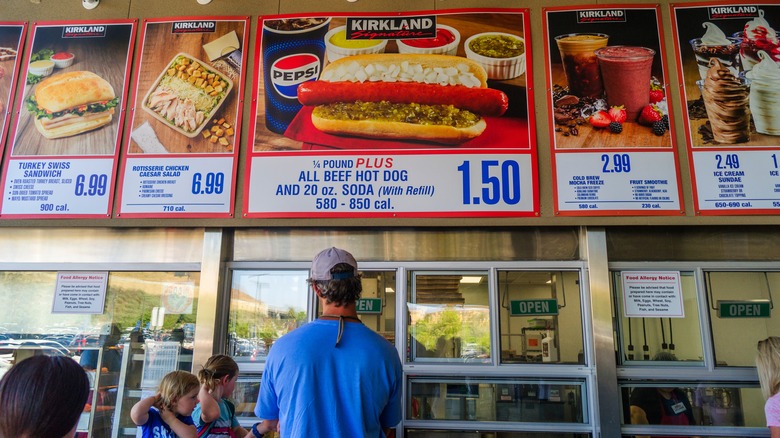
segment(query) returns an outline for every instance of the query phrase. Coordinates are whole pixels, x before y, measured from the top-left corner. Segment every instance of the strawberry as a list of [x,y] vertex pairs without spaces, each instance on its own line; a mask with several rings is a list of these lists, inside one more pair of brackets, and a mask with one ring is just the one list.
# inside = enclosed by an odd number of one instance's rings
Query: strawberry
[[626,121],[626,114],[625,107],[622,105],[618,106],[612,106],[608,111],[609,116],[612,121],[622,123]]
[[663,115],[657,106],[653,104],[649,104],[642,108],[638,118],[638,122],[643,125],[651,126],[655,121],[660,121]]
[[649,98],[651,104],[659,102],[664,99],[665,95],[663,90],[661,86],[656,84],[651,84],[651,88]]
[[604,128],[610,125],[611,120],[609,115],[605,110],[600,110],[592,115],[589,119],[591,125],[596,128]]

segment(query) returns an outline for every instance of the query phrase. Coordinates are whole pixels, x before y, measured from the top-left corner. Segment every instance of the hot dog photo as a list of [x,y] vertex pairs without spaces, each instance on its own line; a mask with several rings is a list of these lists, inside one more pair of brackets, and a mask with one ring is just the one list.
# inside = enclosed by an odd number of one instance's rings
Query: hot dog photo
[[[331,149],[530,148],[532,136],[529,124],[528,59],[523,15],[516,13],[467,13],[389,17],[275,17],[262,19],[261,48],[255,122],[254,151]],[[298,44],[290,44],[291,38],[299,40]]]

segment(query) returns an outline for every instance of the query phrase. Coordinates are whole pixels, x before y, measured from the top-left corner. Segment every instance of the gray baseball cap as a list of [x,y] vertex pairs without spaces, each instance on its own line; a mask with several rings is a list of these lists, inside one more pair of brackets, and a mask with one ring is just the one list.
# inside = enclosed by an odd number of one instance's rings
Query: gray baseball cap
[[[313,260],[311,270],[311,280],[339,280],[353,277],[357,274],[358,266],[354,257],[348,252],[342,249],[331,247],[320,252]],[[330,272],[333,267],[341,263],[345,263],[350,265],[354,268],[353,272],[341,272],[334,275]]]

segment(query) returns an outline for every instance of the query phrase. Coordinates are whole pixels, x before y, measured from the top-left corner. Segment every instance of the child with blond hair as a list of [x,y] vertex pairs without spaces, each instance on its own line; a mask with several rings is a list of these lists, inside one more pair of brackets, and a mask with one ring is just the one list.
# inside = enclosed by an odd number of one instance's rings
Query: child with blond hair
[[758,342],[756,361],[758,375],[762,393],[766,401],[764,410],[765,410],[766,421],[772,438],[780,438],[780,337],[771,336]]
[[200,384],[196,376],[186,371],[174,371],[165,375],[160,382],[157,394],[142,399],[133,406],[130,413],[132,421],[141,428],[141,438],[197,438],[197,430],[192,419],[192,413],[198,401],[198,395]]

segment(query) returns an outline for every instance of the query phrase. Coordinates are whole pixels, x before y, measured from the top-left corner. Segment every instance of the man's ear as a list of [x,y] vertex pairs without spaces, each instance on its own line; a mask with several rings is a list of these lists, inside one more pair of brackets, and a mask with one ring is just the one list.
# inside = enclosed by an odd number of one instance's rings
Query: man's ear
[[315,293],[319,298],[323,298],[322,294],[317,284],[316,283],[312,283],[311,285],[313,290]]

